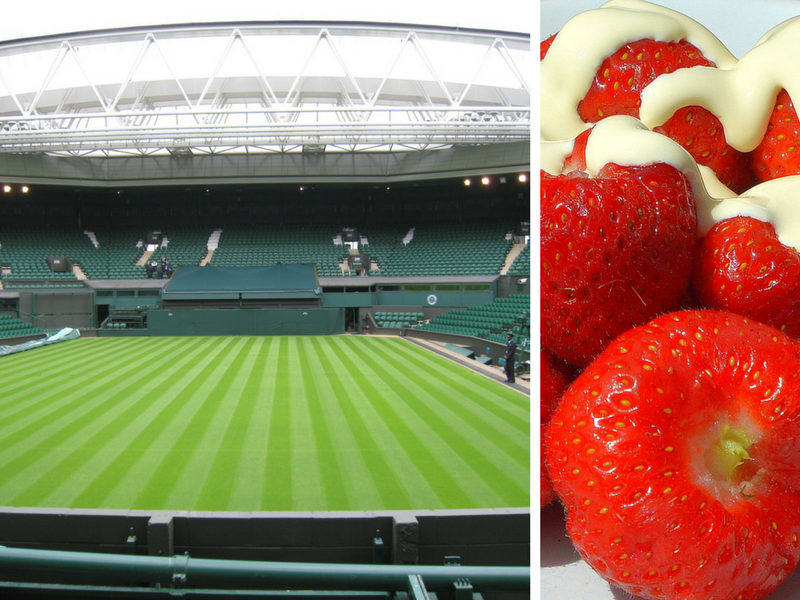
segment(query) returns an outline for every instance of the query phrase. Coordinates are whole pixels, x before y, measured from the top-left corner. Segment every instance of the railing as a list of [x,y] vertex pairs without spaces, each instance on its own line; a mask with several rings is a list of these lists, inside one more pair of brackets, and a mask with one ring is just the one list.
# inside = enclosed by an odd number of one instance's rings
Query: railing
[[[23,311],[18,308],[14,309],[11,309],[16,311],[19,319],[22,320],[23,315],[30,319],[30,323],[42,329],[47,329],[47,322],[45,318]],[[36,322],[41,322],[37,326]]]
[[[458,597],[468,594],[496,590],[525,591],[530,589],[530,567],[474,566],[369,565],[247,561],[191,558],[187,555],[167,557],[56,551],[0,547],[0,573],[12,572],[17,580],[23,573],[46,573],[50,582],[56,574],[69,575],[70,586],[91,586],[102,580],[109,596],[131,592],[131,581],[137,582],[137,587],[168,586],[174,594],[179,587],[186,594],[189,590],[221,593],[220,588],[227,588],[225,593],[232,594],[231,587],[241,590],[319,591],[324,590],[406,592],[413,598],[428,598],[428,591],[453,592]],[[26,584],[36,590],[42,584],[0,583],[0,588],[10,585],[18,589]],[[74,584],[76,577],[86,577],[85,583]],[[109,581],[115,585],[126,586],[117,589],[107,586]]]

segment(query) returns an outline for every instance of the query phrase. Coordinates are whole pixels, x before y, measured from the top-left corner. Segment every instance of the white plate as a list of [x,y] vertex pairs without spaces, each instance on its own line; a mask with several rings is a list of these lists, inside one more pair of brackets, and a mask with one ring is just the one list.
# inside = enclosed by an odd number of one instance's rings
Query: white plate
[[[540,583],[540,600],[632,600],[634,597],[605,582],[579,557],[566,536],[563,511],[559,505],[552,505],[541,512]],[[800,2],[789,0],[664,0],[657,3],[679,11],[698,21],[717,36],[735,56],[741,57],[770,29],[784,20],[800,15]],[[540,40],[545,39],[558,31],[574,14],[601,6],[604,2],[595,0],[540,0]],[[768,598],[770,600],[800,600],[800,569]]]

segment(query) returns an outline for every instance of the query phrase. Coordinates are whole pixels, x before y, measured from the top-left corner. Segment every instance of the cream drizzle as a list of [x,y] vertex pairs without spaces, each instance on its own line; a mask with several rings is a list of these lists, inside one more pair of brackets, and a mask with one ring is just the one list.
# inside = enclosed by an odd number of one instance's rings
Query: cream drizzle
[[541,168],[552,174],[561,173],[576,136],[593,125],[582,122],[577,112],[578,103],[585,96],[602,61],[626,43],[647,37],[664,41],[688,40],[700,49],[718,68],[694,67],[662,75],[643,91],[640,120],[627,117],[612,117],[604,119],[594,126],[587,142],[587,174],[592,177],[608,162],[631,166],[665,161],[688,175],[698,208],[698,234],[703,235],[717,222],[736,215],[747,215],[773,224],[781,242],[800,250],[800,176],[780,178],[754,187],[738,197],[721,183],[708,168],[699,166],[679,144],[649,130],[665,121],[680,107],[694,105],[705,106],[721,119],[730,145],[742,151],[752,150],[762,137],[778,91],[785,87],[791,96],[800,98],[800,69],[787,56],[800,57],[800,17],[786,21],[766,33],[753,48],[738,61],[716,37],[700,24],[681,13],[641,0],[611,0],[600,8],[578,14],[561,29],[540,66],[541,83],[540,126]]
[[590,126],[582,121],[577,111],[578,104],[585,96],[602,62],[624,44],[645,38],[666,41],[689,40],[717,65],[729,67],[736,65],[736,59],[718,38],[697,22],[678,12],[640,0],[611,0],[598,9],[586,11],[575,16],[560,30],[540,65],[540,103],[541,109],[540,132],[542,138],[550,140],[573,138]]
[[762,139],[778,93],[784,87],[792,98],[800,98],[800,74],[795,61],[786,58],[800,56],[800,17],[784,22],[773,28],[733,66],[726,68],[697,67],[682,69],[659,77],[643,91],[639,118],[651,128],[664,123],[679,108],[692,105],[703,106],[719,117],[723,125],[728,143],[744,153],[754,149]]
[[[594,178],[606,164],[612,163],[624,166],[646,165],[661,162],[671,165],[686,175],[694,195],[698,214],[698,231],[702,236],[713,224],[712,211],[726,197],[736,197],[734,193],[718,181],[711,170],[699,166],[685,149],[672,139],[652,131],[637,119],[620,115],[603,119],[592,128],[586,144],[586,174]],[[572,150],[573,142],[554,142],[542,141],[541,146],[541,168],[552,175],[563,173],[565,159]],[[711,195],[709,190],[714,190],[717,197]]]

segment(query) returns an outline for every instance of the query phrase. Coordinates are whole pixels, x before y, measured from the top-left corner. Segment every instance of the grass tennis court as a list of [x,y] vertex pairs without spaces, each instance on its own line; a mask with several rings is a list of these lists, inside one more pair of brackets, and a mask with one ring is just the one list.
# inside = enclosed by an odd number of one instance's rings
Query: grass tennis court
[[527,396],[399,338],[346,336],[246,337],[164,337],[84,338],[0,358],[0,506],[165,510],[304,511],[438,509],[525,507],[530,505],[530,404]]

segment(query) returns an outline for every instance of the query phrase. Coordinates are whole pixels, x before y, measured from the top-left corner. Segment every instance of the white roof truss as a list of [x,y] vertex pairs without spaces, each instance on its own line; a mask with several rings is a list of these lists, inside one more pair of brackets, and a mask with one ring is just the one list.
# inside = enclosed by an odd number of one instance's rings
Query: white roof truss
[[0,43],[0,152],[53,154],[62,156],[177,155],[182,152],[217,153],[409,151],[530,140],[530,39],[524,34],[366,24],[244,23],[233,25],[182,25],[146,30],[118,30]]

